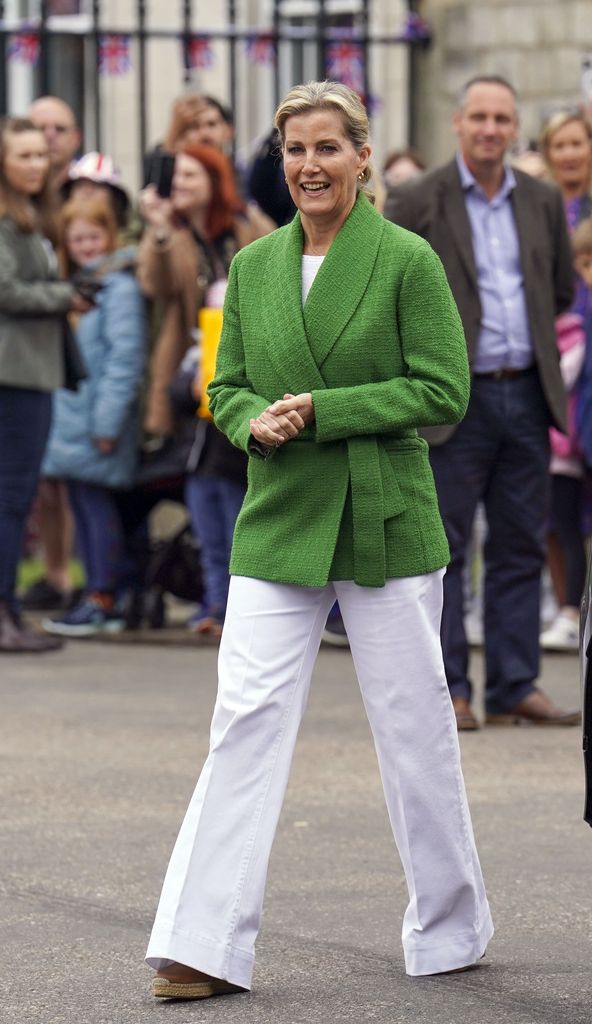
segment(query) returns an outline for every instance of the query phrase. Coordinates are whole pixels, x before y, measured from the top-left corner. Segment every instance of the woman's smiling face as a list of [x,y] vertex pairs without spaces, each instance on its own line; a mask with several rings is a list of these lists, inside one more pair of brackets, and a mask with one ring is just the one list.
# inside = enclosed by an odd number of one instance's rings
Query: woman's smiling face
[[592,174],[592,145],[585,126],[580,120],[575,119],[565,123],[553,133],[548,144],[547,157],[554,176],[560,187],[581,188],[582,193],[586,192],[589,187]]
[[343,118],[337,110],[320,108],[300,115],[293,115],[286,120],[284,130],[285,135],[283,150],[285,175],[292,199],[304,218],[312,218],[327,227],[334,226],[338,229],[347,217],[356,200],[358,177],[367,165],[371,150],[367,144],[357,151],[345,131]]

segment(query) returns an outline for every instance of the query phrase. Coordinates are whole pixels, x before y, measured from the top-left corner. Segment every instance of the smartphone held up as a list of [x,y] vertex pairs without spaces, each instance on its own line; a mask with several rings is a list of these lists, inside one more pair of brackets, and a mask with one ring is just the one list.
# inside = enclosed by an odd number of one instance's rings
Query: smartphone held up
[[144,187],[150,185],[154,185],[158,194],[161,198],[170,198],[172,189],[172,183],[175,165],[175,156],[165,151],[158,150],[146,155],[144,162]]

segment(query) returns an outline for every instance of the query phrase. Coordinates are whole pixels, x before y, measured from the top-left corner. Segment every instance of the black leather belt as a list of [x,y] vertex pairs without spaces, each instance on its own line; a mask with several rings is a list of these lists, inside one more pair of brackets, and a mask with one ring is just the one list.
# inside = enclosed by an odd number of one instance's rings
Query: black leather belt
[[518,378],[531,373],[535,370],[534,366],[522,369],[510,368],[501,368],[490,372],[478,373],[474,373],[475,378],[502,380]]

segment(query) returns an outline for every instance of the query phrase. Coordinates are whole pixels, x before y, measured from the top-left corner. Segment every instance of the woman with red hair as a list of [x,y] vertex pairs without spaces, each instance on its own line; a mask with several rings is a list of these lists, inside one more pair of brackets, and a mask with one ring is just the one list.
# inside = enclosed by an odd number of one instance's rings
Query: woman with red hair
[[[180,367],[195,366],[198,315],[200,308],[222,307],[226,279],[232,258],[239,249],[255,238],[236,189],[229,159],[213,147],[187,143],[177,154],[170,198],[161,197],[151,184],[141,194],[141,209],[147,225],[138,253],[138,277],[145,294],[163,304],[162,324],[150,358],[145,427],[150,434],[163,438],[172,437],[180,426],[171,397],[171,387]],[[209,419],[199,418],[186,483],[186,499],[195,532],[201,544],[204,579],[204,600],[194,629],[219,636],[224,616],[228,586],[228,567],[234,524],[246,490],[246,457],[217,430]],[[194,388],[192,412],[198,404],[200,385]]]

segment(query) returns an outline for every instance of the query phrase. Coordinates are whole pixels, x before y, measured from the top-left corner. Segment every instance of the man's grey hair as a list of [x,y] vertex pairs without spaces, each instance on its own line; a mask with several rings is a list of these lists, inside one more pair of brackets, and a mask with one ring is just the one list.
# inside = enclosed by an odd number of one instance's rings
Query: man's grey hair
[[489,84],[501,86],[507,89],[513,97],[516,103],[518,99],[516,90],[510,82],[502,76],[498,75],[479,75],[472,78],[464,84],[458,95],[456,105],[456,110],[462,110],[466,102],[469,90],[475,85],[480,84]]

